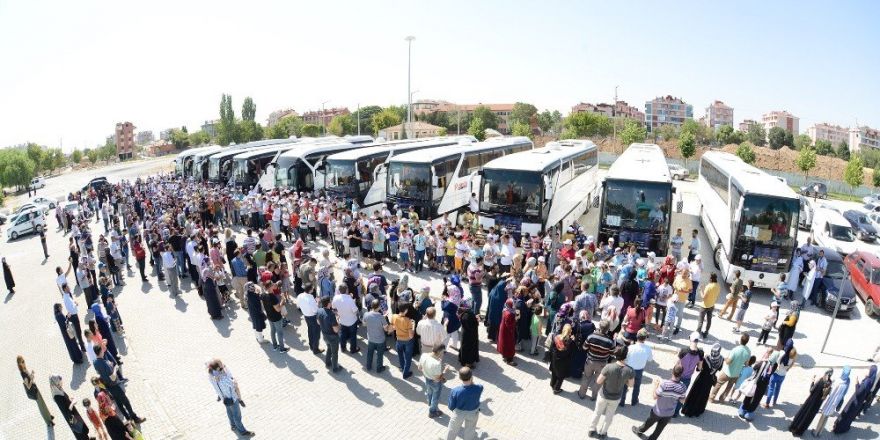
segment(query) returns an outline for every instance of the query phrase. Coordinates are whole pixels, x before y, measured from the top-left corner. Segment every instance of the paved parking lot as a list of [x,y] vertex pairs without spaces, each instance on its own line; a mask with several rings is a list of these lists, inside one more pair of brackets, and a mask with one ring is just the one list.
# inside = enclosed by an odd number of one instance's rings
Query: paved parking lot
[[[380,375],[362,370],[364,353],[339,355],[343,372],[328,374],[321,359],[311,354],[303,342],[302,324],[296,310],[290,312],[295,325],[285,330],[292,351],[279,354],[255,342],[247,315],[236,307],[225,311],[226,317],[216,322],[209,319],[204,302],[183,282],[183,296],[174,299],[153,277],[146,285],[133,276],[118,293],[119,307],[126,324],[126,337],[116,339],[125,354],[125,374],[132,379],[127,388],[135,410],[149,419],[142,427],[148,439],[198,439],[231,438],[222,404],[217,402],[206,375],[205,362],[214,357],[222,358],[238,379],[247,407],[243,410],[245,426],[257,433],[258,438],[443,438],[448,417],[428,420],[420,374],[404,381],[394,367]],[[48,376],[60,373],[68,390],[76,400],[92,395],[88,378],[95,374],[90,366],[71,366],[51,313],[51,305],[59,300],[54,281],[54,266],[65,264],[67,238],[54,231],[55,221],[50,219],[49,247],[51,258],[43,261],[38,239],[31,237],[0,243],[0,254],[10,262],[18,284],[15,296],[6,296],[0,306],[3,344],[0,348],[0,386],[7,391],[0,405],[0,439],[72,438],[63,423],[47,433],[33,402],[25,398],[14,363],[14,355],[24,355],[44,395],[49,397]],[[796,330],[800,368],[793,368],[784,384],[779,406],[771,410],[759,410],[755,423],[749,424],[735,417],[734,406],[710,404],[706,413],[698,419],[678,419],[669,425],[662,438],[755,438],[769,434],[784,434],[788,423],[807,394],[811,378],[826,366],[854,365],[853,377],[864,375],[865,359],[880,343],[877,322],[864,316],[863,307],[849,319],[836,320],[825,354],[819,352],[831,318],[815,309],[806,309]],[[585,438],[594,403],[575,398],[576,383],[565,383],[563,395],[555,396],[550,392],[548,367],[537,358],[518,355],[519,367],[506,366],[491,345],[481,341],[481,361],[475,371],[476,381],[486,386],[478,430],[482,439]],[[629,428],[646,417],[653,400],[648,397],[651,378],[666,377],[675,361],[674,351],[686,345],[686,336],[695,326],[695,311],[687,309],[682,334],[668,344],[650,340],[655,349],[655,361],[648,366],[641,406],[620,408],[609,433],[609,438],[635,438]],[[673,216],[674,227],[696,225],[697,201],[690,182],[678,183],[685,202],[684,214]],[[861,439],[877,438],[877,412],[856,422],[846,438]],[[739,337],[731,332],[731,322],[714,320],[709,343],[720,342],[727,351]],[[767,295],[756,295],[746,319],[756,321],[767,307]],[[67,176],[65,182],[49,180],[47,190],[63,194],[64,186],[87,176]],[[440,289],[438,276],[411,277],[411,285],[417,288],[427,283]],[[396,365],[396,353],[387,354],[386,365]],[[445,358],[454,366],[458,366],[454,351]],[[390,277],[400,276],[395,265],[389,265]],[[120,178],[134,175],[137,168],[116,175]],[[745,326],[757,337],[755,324]],[[58,410],[50,400],[50,408],[57,416]]]

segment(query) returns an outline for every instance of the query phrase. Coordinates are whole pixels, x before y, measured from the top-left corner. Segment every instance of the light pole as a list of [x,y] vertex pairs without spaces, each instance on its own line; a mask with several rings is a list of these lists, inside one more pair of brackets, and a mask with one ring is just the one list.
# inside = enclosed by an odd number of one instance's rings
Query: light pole
[[[410,139],[414,138],[413,133],[411,117],[410,115],[409,117],[410,121],[409,122],[409,130],[407,134],[407,138]],[[411,103],[413,95],[414,95],[420,91],[416,90],[409,93],[409,102]],[[410,103],[410,108],[409,112],[411,113],[411,105]]]
[[322,129],[322,135],[326,135],[325,118],[325,104],[331,102],[329,101],[325,101],[321,103],[322,107],[321,117]]
[[[410,35],[404,38],[408,43],[408,54],[407,87],[408,99],[407,122],[406,126],[408,130],[411,130],[412,114],[412,96],[410,92],[411,80],[411,49],[412,41],[415,40],[415,37]],[[407,133],[409,138],[411,138],[411,133]]]
[[360,110],[360,106],[358,102],[357,107],[357,127],[359,137],[361,134],[361,126],[360,121],[361,117]]

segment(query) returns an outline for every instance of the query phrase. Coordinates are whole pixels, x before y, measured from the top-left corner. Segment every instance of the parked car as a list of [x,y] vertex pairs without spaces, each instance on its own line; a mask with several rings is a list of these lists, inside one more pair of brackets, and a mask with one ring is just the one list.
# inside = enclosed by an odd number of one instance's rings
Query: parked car
[[873,226],[879,231],[880,231],[880,213],[876,212],[868,212],[865,214],[867,219],[871,224]]
[[865,304],[866,313],[870,316],[876,316],[880,311],[877,304],[880,304],[880,258],[873,254],[863,251],[857,251],[847,256],[844,260],[856,294],[861,297]]
[[833,210],[825,208],[817,208],[814,213],[812,229],[812,236],[813,240],[817,245],[831,249],[843,255],[847,255],[857,250],[857,241],[851,225],[841,214]]
[[15,240],[21,236],[32,233],[41,232],[46,226],[46,220],[45,213],[39,209],[32,209],[21,212],[11,220],[7,230],[7,239],[10,241]]
[[35,177],[37,178],[32,179],[31,185],[34,189],[38,189],[43,188],[46,186],[45,179],[42,177]]
[[869,213],[873,212],[878,213],[880,213],[880,202],[868,202],[870,203],[865,203],[862,208],[864,210]]
[[880,203],[880,193],[874,193],[869,195],[862,198],[863,203],[867,204],[868,203]]
[[877,237],[877,230],[870,222],[865,214],[856,210],[848,210],[843,212],[843,217],[849,222],[857,236],[860,240],[868,242],[874,242]]
[[843,257],[832,249],[826,248],[819,248],[816,250],[824,250],[827,266],[825,275],[823,278],[823,285],[819,292],[820,297],[819,301],[830,314],[833,311],[839,299],[840,305],[838,311],[838,315],[842,315],[849,316],[855,307],[855,293],[852,288],[844,287],[845,282],[849,277],[848,271]]
[[818,182],[812,182],[805,186],[801,187],[800,194],[809,197],[827,199],[827,187],[824,183]]
[[78,217],[80,210],[79,202],[74,201],[66,202],[62,205],[62,209],[66,212],[70,213],[74,218]]
[[101,189],[102,187],[110,185],[106,177],[101,176],[94,178],[87,184],[83,187],[83,191],[88,190],[93,188],[97,190]]
[[25,203],[17,208],[14,212],[14,214],[18,214],[24,211],[32,209],[39,209],[44,212],[47,212],[50,208],[46,205],[37,204],[33,203]]
[[689,176],[689,170],[677,164],[669,164],[668,166],[671,175],[674,180],[683,180]]
[[55,201],[45,197],[35,197],[30,200],[30,203],[37,205],[47,206],[49,209],[53,209],[57,206]]

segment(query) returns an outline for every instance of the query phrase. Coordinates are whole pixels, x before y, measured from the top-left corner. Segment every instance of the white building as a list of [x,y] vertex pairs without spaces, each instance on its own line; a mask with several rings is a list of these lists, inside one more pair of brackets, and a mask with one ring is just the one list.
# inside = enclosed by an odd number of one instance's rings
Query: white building
[[818,123],[808,128],[807,133],[812,140],[813,145],[820,140],[824,140],[829,142],[836,148],[842,141],[849,142],[850,130],[847,128],[826,123]]
[[860,151],[864,148],[869,148],[880,149],[880,130],[865,126],[851,128],[849,134],[849,149],[856,152]]
[[799,133],[799,118],[786,111],[773,111],[763,115],[762,120],[765,130],[769,136],[770,129],[774,127],[780,127],[791,133],[796,137]]

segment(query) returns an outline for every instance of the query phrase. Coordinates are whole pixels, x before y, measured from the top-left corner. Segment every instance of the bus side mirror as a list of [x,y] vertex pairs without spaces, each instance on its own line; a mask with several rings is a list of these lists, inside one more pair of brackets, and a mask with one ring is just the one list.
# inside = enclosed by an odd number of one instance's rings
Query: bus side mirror
[[549,178],[545,175],[544,178],[544,196],[545,200],[552,200],[553,196],[553,187],[551,182]]
[[435,188],[439,186],[439,177],[435,175],[432,175],[431,181],[432,183],[432,187],[436,187]]
[[484,175],[484,171],[481,169],[479,170],[478,170],[476,174],[478,174],[476,175],[482,178]]
[[677,192],[677,188],[675,187],[672,188],[672,193],[675,194]]

